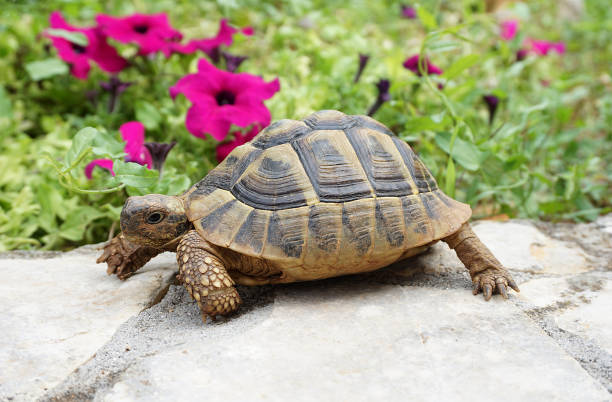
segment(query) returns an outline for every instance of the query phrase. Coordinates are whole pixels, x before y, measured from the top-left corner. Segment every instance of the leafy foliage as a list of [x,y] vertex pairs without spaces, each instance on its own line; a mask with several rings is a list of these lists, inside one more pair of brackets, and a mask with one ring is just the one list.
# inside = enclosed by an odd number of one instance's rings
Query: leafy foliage
[[[106,239],[127,195],[154,192],[178,195],[215,166],[215,140],[194,138],[185,128],[185,115],[190,103],[180,96],[174,103],[167,91],[180,77],[196,71],[197,59],[204,55],[138,57],[133,46],[113,43],[133,65],[118,75],[122,81],[132,83],[110,108],[112,95],[99,85],[109,77],[95,66],[86,81],[74,79],[41,34],[48,26],[48,16],[52,10],[61,10],[74,25],[89,25],[96,13],[121,14],[167,12],[173,24],[190,37],[213,36],[223,16],[237,26],[254,26],[253,37],[237,36],[229,52],[249,57],[238,70],[281,81],[281,91],[266,103],[274,119],[301,118],[319,109],[337,109],[350,114],[365,114],[377,98],[376,84],[382,77],[391,81],[390,99],[373,115],[414,147],[448,194],[472,205],[476,217],[504,214],[513,217],[590,220],[610,210],[612,195],[612,81],[608,64],[612,56],[612,10],[605,0],[586,0],[582,14],[567,16],[560,2],[517,3],[509,12],[522,21],[517,37],[511,41],[501,41],[496,17],[484,13],[483,1],[424,1],[416,6],[418,20],[400,19],[400,3],[306,0],[287,2],[233,1],[197,2],[164,0],[157,2],[109,2],[52,0],[5,5],[0,21],[0,185],[0,251],[17,248],[61,249]],[[117,130],[122,123],[137,119],[147,127],[147,141],[176,142],[160,177],[159,172],[123,160],[123,144]],[[528,36],[567,43],[565,55],[531,56],[516,62],[516,53]],[[419,76],[403,68],[402,61],[416,53],[428,58],[445,72],[441,76]],[[113,159],[116,176],[96,167],[91,182],[83,175],[83,166],[96,157]],[[491,125],[483,95],[493,94],[501,100]],[[358,83],[353,83],[360,52],[371,57]]]

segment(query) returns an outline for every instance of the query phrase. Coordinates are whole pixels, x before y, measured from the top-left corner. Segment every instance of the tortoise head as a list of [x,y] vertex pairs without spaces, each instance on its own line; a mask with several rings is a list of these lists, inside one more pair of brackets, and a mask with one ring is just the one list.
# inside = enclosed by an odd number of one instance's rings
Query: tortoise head
[[150,194],[143,196],[132,196],[127,199],[122,210],[120,220],[121,229],[125,237],[131,242],[142,245],[158,248],[180,237],[190,229],[191,225],[186,215],[183,203],[178,197],[155,194]]

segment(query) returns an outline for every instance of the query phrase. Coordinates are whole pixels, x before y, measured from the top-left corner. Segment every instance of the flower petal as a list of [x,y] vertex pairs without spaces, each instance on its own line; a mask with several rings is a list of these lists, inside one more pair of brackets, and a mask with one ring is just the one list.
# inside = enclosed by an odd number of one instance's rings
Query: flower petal
[[214,94],[220,90],[220,82],[215,80],[215,76],[207,74],[202,74],[196,73],[194,74],[190,74],[182,78],[173,86],[169,88],[170,95],[174,100],[178,94],[181,93],[193,103],[217,103],[214,99]]
[[113,170],[113,161],[109,159],[96,159],[91,162],[85,167],[84,172],[87,178],[88,179],[92,179],[92,175],[93,169],[97,166],[109,170],[112,175],[114,176],[115,174]]
[[195,104],[187,111],[186,122],[186,126],[189,132],[195,136],[201,138],[205,138],[205,134],[209,134],[214,138],[219,141],[223,140],[227,135],[231,126],[231,121],[226,120],[215,112],[217,108],[203,108],[196,104]]
[[518,30],[519,21],[517,20],[506,20],[501,23],[501,30],[500,35],[502,39],[508,41],[514,39]]
[[217,145],[216,150],[216,156],[219,163],[225,159],[235,148],[248,142],[252,140],[261,130],[261,126],[257,125],[254,125],[249,132],[244,134],[239,132],[234,132],[234,140]]

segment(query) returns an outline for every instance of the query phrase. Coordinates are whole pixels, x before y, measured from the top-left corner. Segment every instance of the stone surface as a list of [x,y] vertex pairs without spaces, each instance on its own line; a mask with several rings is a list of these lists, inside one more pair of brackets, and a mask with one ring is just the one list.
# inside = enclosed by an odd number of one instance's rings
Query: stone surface
[[105,274],[103,266],[95,264],[97,250],[71,252],[56,258],[0,258],[0,303],[2,309],[0,319],[0,400],[11,397],[21,400],[33,400],[56,385],[90,357],[111,338],[119,325],[151,304],[168,285],[175,269],[174,255],[168,254],[161,256],[128,281],[122,282]]
[[591,339],[612,355],[612,273],[608,273],[598,282],[592,281],[588,284],[594,286],[582,295],[583,303],[570,308],[555,316],[555,320],[560,328],[578,335]]
[[[249,400],[339,400],[369,401],[376,400],[489,400],[493,394],[497,400],[606,400],[608,393],[552,340],[514,305],[498,299],[488,303],[461,289],[446,290],[357,283],[347,280],[338,280],[323,287],[296,285],[277,291],[271,315],[245,331],[239,331],[229,336],[218,332],[194,342],[194,336],[187,335],[189,341],[160,351],[129,366],[105,395],[96,395],[98,400],[191,400],[197,395],[208,401]],[[186,324],[187,332],[195,330]]]
[[428,253],[372,273],[313,282],[275,286],[238,288],[244,303],[236,316],[203,325],[196,305],[182,287],[172,285],[159,303],[155,303],[177,267],[171,253],[154,259],[138,275],[123,282],[105,275],[104,267],[94,264],[95,253],[91,250],[35,258],[40,254],[12,253],[13,260],[0,259],[0,302],[4,308],[0,313],[0,400],[89,400],[103,401],[212,400],[475,400],[612,400],[612,358],[611,349],[612,214],[589,224],[556,224],[522,221],[474,223],[475,231],[512,273],[523,291],[504,302],[498,295],[489,302],[471,295],[469,277],[454,253],[443,243],[436,244]]
[[[561,241],[551,238],[529,223],[525,222],[512,222],[482,221],[473,225],[474,231],[500,261],[505,266],[513,271],[529,274],[567,274],[585,272],[594,268],[584,250],[571,243]],[[432,247],[433,252],[418,257],[416,264],[427,273],[463,272],[465,269],[456,255],[445,243],[439,242]]]

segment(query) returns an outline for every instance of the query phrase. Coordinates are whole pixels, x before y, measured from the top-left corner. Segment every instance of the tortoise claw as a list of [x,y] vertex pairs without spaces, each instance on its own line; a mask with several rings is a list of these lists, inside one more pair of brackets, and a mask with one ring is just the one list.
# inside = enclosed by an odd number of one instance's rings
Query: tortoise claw
[[508,286],[518,292],[518,287],[507,271],[502,268],[488,268],[477,273],[473,278],[473,294],[475,295],[482,290],[485,300],[489,301],[494,293],[498,293],[505,299],[509,299],[508,290]]
[[492,292],[493,290],[492,286],[488,283],[484,285],[483,290],[483,294],[486,301],[490,300],[492,296]]
[[505,284],[501,283],[498,283],[497,286],[498,292],[502,295],[504,299],[508,299],[508,296]]

